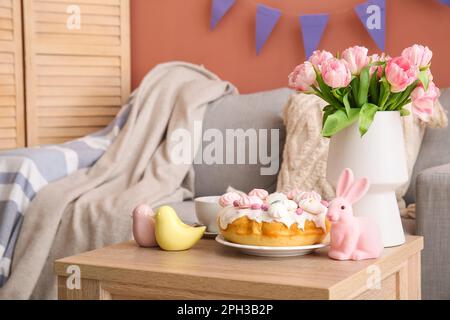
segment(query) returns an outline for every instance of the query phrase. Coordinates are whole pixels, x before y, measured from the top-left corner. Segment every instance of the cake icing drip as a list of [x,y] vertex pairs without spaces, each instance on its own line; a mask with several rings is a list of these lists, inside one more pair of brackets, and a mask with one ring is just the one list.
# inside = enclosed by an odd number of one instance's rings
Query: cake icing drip
[[320,195],[314,192],[297,192],[292,201],[284,193],[274,193],[267,196],[263,201],[253,193],[252,197],[243,195],[236,204],[240,205],[235,207],[229,206],[223,208],[219,215],[219,224],[222,229],[226,229],[228,225],[240,218],[245,216],[259,223],[266,222],[281,222],[289,228],[296,223],[299,229],[304,230],[306,221],[312,221],[318,228],[322,228],[326,233],[326,221],[327,207],[323,204],[327,202],[322,201]]
[[282,202],[284,206],[285,206],[288,211],[296,211],[298,207],[297,203],[294,201],[290,200],[286,200]]
[[289,212],[286,207],[282,202],[277,202],[275,203],[270,205],[268,211],[267,211],[269,216],[273,217],[275,219],[281,219],[288,216],[289,214]]

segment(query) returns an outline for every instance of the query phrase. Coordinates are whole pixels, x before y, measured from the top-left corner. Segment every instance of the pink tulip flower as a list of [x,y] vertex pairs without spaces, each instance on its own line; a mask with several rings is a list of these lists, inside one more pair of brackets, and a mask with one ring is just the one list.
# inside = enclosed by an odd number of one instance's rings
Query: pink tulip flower
[[427,92],[421,84],[414,89],[411,94],[412,105],[413,113],[421,120],[425,122],[429,122],[433,114],[434,106],[436,102],[440,95],[440,91],[433,82],[429,82],[428,88]]
[[361,70],[368,65],[369,61],[368,53],[368,49],[364,47],[360,46],[354,46],[347,49],[342,52],[342,59],[346,61],[351,73],[354,75],[360,74]]
[[[384,53],[380,54],[382,55],[376,54],[374,54],[370,56],[370,63],[379,62],[383,62],[387,61],[392,58],[389,56]],[[371,66],[369,72],[371,76],[374,72],[377,72],[377,77],[380,78],[382,77],[383,71],[383,66]]]
[[330,52],[323,50],[315,50],[312,55],[309,59],[309,63],[310,61],[314,67],[318,70],[321,70],[322,63],[329,59],[333,58],[333,56]]
[[403,91],[417,79],[417,73],[418,69],[415,65],[411,65],[409,61],[405,58],[400,56],[400,57],[393,58],[387,62],[385,70],[386,77],[391,86],[391,92],[395,93]]
[[350,71],[345,61],[340,59],[333,58],[327,60],[323,62],[322,67],[322,76],[325,83],[329,86],[333,88],[340,88],[348,86],[350,84],[352,76]]
[[305,92],[312,90],[311,86],[316,82],[316,73],[312,64],[307,61],[302,64],[298,65],[294,70],[289,76],[289,86],[294,89]]
[[408,60],[410,63],[418,68],[423,68],[429,66],[431,60],[433,55],[432,51],[426,46],[418,45],[419,44],[415,44],[412,46],[404,49],[402,52],[401,56]]

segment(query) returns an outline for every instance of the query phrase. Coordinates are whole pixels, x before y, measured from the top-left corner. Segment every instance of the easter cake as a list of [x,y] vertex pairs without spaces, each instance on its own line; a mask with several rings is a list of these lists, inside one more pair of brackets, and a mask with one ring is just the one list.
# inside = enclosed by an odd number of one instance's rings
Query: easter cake
[[255,189],[247,194],[242,194],[231,192],[224,194],[220,199],[220,205],[224,208],[219,212],[218,222],[220,234],[228,241],[240,244],[263,246],[304,246],[322,243],[330,230],[330,222],[326,219],[327,209],[327,202],[322,200],[320,195],[315,192],[303,192],[295,189],[287,194],[281,193],[268,194],[267,190]]

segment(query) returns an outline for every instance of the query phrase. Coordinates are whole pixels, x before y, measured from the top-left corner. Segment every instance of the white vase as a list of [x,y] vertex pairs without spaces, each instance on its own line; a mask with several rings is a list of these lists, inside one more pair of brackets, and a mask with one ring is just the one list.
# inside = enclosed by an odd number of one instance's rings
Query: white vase
[[399,112],[392,111],[376,112],[375,118],[367,133],[361,138],[357,122],[331,137],[327,166],[327,180],[335,186],[342,171],[346,168],[351,168],[356,177],[367,177],[371,185],[366,196],[353,205],[354,216],[364,216],[373,218],[378,224],[381,230],[384,247],[390,247],[404,244],[405,239],[395,192],[398,187],[407,182],[408,176],[401,117]]

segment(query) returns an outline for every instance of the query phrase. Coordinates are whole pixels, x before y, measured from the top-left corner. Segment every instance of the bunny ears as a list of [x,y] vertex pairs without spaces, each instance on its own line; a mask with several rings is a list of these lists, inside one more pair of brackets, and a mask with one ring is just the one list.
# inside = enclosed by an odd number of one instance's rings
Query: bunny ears
[[337,197],[342,197],[347,199],[350,203],[354,203],[361,199],[367,192],[370,186],[369,182],[367,178],[361,178],[354,182],[354,176],[352,170],[347,167],[342,173],[339,179],[337,184],[336,193]]

